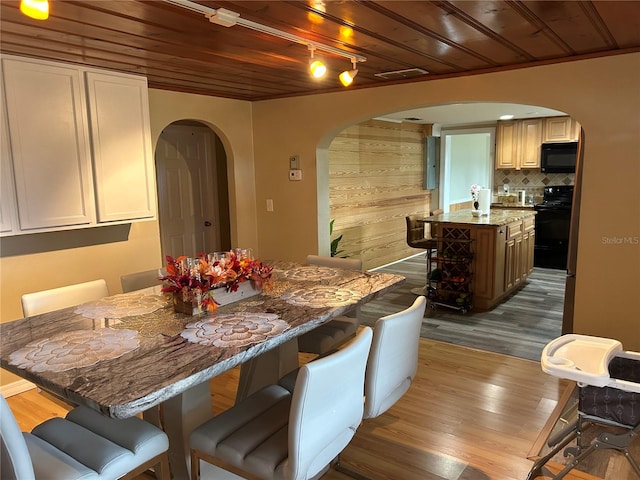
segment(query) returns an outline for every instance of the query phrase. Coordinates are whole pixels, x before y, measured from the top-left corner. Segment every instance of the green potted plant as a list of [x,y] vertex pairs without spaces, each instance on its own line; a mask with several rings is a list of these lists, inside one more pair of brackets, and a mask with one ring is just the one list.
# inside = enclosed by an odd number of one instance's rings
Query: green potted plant
[[[339,257],[345,251],[339,249],[339,242],[342,240],[343,236],[342,234],[337,237],[331,241],[331,257]],[[334,219],[330,220],[330,238],[333,233]],[[341,258],[346,258],[346,256],[342,256]]]

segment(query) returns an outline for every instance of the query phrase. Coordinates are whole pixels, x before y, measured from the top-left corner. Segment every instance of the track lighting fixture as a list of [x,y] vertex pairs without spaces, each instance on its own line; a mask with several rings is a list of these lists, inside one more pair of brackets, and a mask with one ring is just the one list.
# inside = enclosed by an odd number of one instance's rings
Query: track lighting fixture
[[310,72],[314,78],[321,78],[327,73],[327,68],[324,63],[318,60],[314,60],[314,55],[315,47],[309,44],[310,56],[310,64],[309,68]]
[[21,0],[20,5],[20,11],[24,14],[34,19],[41,20],[46,20],[49,15],[49,5],[48,0]]
[[[345,86],[350,85],[358,71],[355,67],[357,63],[366,61],[366,57],[331,46],[309,40],[290,33],[242,18],[238,13],[222,8],[214,9],[189,0],[163,0],[165,2],[205,16],[210,22],[227,27],[240,26],[302,45],[306,45],[311,52],[310,71],[314,77],[319,78],[326,74],[327,68],[321,61],[313,59],[315,50],[333,54],[350,59],[354,68],[339,75],[340,82]],[[43,1],[41,0],[29,0],[33,1]]]
[[339,79],[342,85],[346,87],[350,85],[353,81],[358,72],[357,65],[357,61],[355,58],[351,58],[353,69],[344,71],[339,75]]

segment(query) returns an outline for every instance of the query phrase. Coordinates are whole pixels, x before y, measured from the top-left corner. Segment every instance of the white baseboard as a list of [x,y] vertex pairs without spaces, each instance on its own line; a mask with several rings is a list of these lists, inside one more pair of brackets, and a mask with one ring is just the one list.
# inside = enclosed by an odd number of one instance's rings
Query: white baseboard
[[36,385],[26,380],[20,380],[4,385],[0,386],[0,392],[5,398],[9,397],[28,391],[28,390],[36,388]]

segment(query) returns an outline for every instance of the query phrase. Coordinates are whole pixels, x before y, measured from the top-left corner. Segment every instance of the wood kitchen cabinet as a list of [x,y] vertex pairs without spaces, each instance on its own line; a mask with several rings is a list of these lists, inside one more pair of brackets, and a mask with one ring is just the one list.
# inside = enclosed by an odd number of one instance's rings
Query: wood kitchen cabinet
[[524,262],[522,255],[522,221],[517,221],[508,224],[506,227],[505,262],[505,273],[504,275],[505,289],[509,290],[518,286],[522,279],[522,266]]
[[522,254],[521,276],[523,280],[533,272],[534,264],[533,264],[535,240],[535,222],[534,218],[524,218],[522,224],[522,249],[521,256]]
[[498,122],[497,126],[496,141],[496,169],[509,169],[536,168],[540,168],[540,151],[543,135],[543,118],[529,119]]
[[490,227],[492,228],[476,228],[472,230],[472,236],[475,253],[475,258],[472,288],[474,295],[474,304],[476,308],[485,309],[505,292],[504,278],[505,264],[505,238],[503,229]]
[[2,183],[9,182],[11,188],[6,191],[10,198],[5,202],[5,187],[3,191],[2,220],[13,218],[18,220],[10,231],[3,226],[1,235],[32,233],[70,229],[155,218],[155,177],[151,144],[146,78],[52,62],[9,56],[2,56],[2,80],[6,113],[2,127],[8,131],[7,153],[3,155]]
[[[492,210],[488,217],[472,217],[469,209],[429,217],[434,227],[439,246],[446,244],[445,240],[452,229],[468,230],[472,254],[470,269],[471,282],[468,291],[474,310],[489,310],[521,286],[533,269],[533,251],[535,236],[535,212],[511,209]],[[445,252],[438,252],[439,257]]]
[[562,117],[548,117],[544,119],[543,137],[542,142],[548,142],[578,141],[580,129],[580,124],[572,118],[568,116],[564,116]]
[[518,153],[519,131],[520,125],[518,121],[502,121],[497,123],[496,142],[496,148],[495,152],[496,158],[496,168],[503,169],[514,169],[518,168]]

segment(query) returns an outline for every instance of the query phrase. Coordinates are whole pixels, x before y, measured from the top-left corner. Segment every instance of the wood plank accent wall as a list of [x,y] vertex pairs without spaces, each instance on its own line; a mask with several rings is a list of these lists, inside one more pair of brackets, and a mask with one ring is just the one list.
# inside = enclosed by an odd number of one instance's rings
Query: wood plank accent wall
[[431,126],[406,123],[393,123],[376,120],[370,120],[347,128],[334,139],[329,149],[329,190],[330,218],[334,220],[334,231],[331,239],[344,235],[338,247],[344,251],[343,256],[362,259],[364,269],[371,269],[420,252],[406,244],[406,216],[412,214],[429,215],[431,192],[424,189],[424,137],[431,133]]

